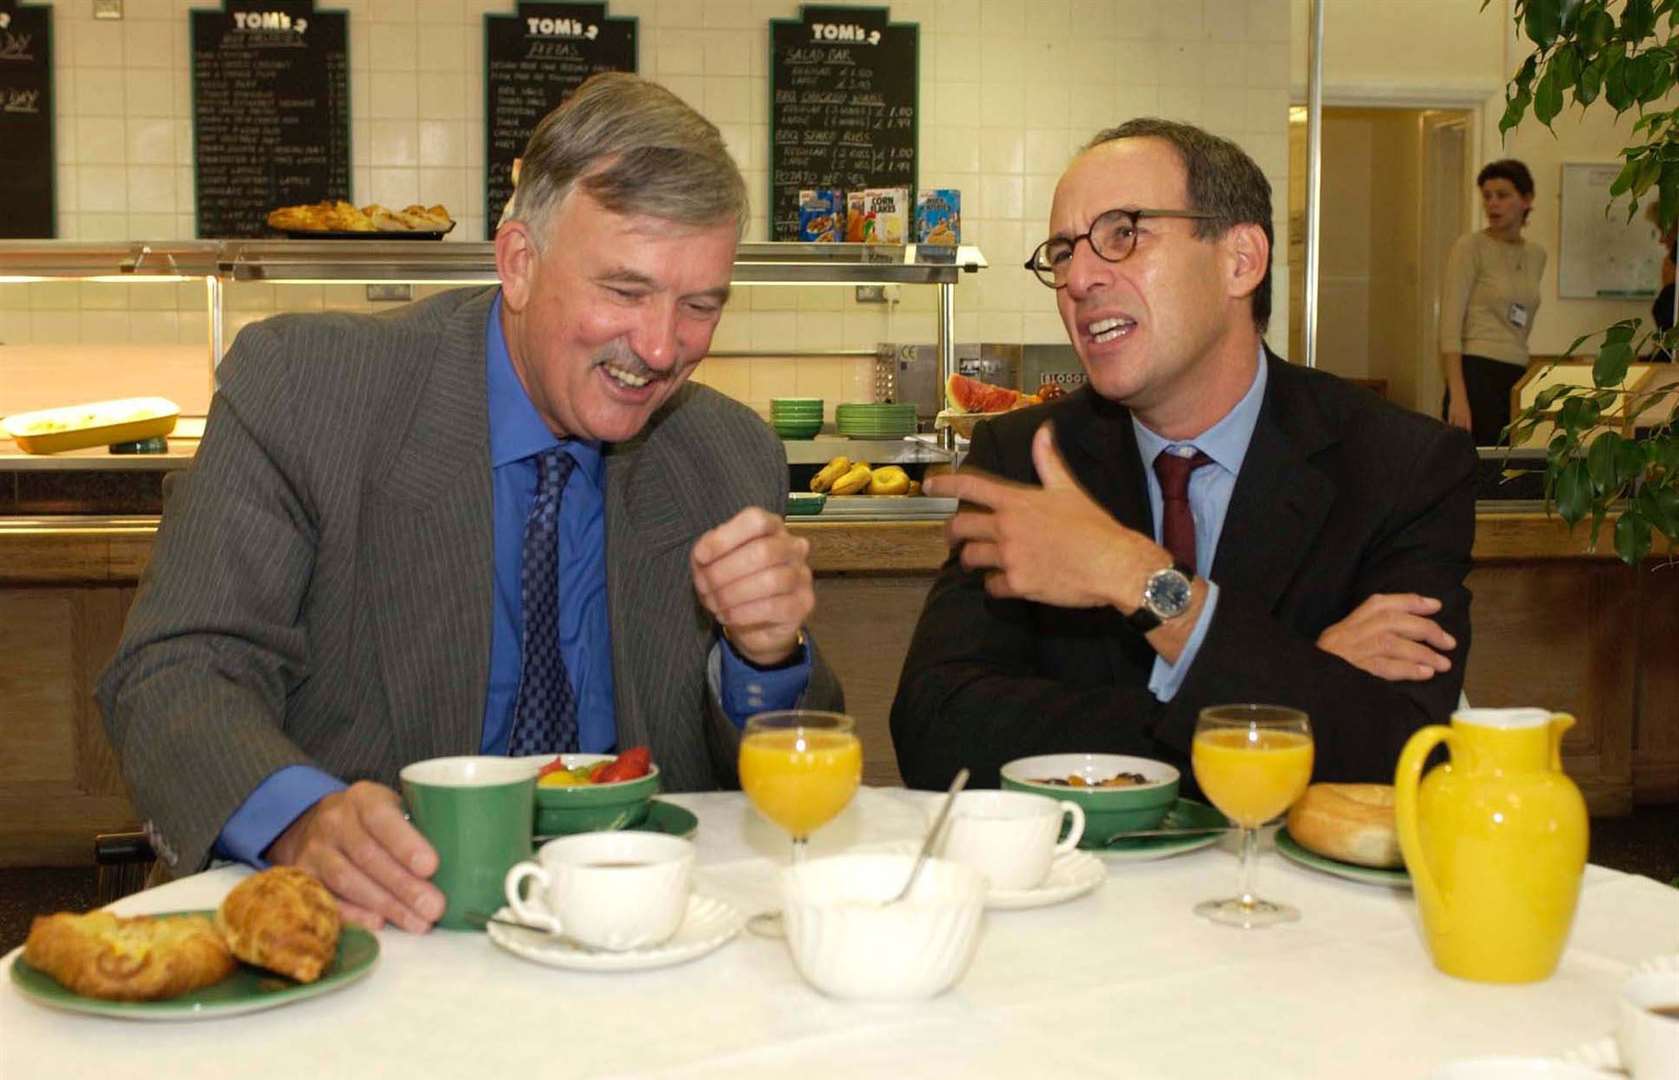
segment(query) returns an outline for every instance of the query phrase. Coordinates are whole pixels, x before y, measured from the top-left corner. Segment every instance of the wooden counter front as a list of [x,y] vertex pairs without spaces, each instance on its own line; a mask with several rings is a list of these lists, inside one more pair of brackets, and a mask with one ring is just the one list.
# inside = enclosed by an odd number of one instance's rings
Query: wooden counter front
[[[1585,554],[1583,535],[1570,536],[1556,519],[1539,514],[1481,514],[1470,585],[1475,595],[1474,635],[1465,692],[1474,704],[1541,704],[1568,710],[1580,721],[1565,741],[1567,764],[1596,813],[1623,813],[1638,801],[1679,800],[1679,595],[1679,573],[1653,561],[1635,573],[1606,551]],[[151,546],[156,519],[82,519],[0,520],[0,738],[9,750],[0,760],[0,865],[72,865],[91,862],[94,833],[130,828],[136,821],[102,730],[91,689],[112,652]],[[901,668],[930,580],[945,556],[942,521],[826,522],[794,519],[791,530],[810,539],[818,602],[811,628],[843,682],[864,743],[867,783],[898,781],[886,718]]]

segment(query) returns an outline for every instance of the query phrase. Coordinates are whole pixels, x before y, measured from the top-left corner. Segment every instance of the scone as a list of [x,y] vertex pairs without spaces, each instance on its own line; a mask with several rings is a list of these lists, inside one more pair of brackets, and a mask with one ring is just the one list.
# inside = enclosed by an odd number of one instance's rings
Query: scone
[[395,214],[410,228],[417,231],[447,231],[453,226],[453,221],[445,207],[439,204],[428,207],[417,204],[412,204]]
[[239,960],[282,974],[304,983],[316,981],[335,955],[342,925],[338,905],[327,889],[308,873],[294,867],[279,866],[252,875],[234,887],[224,899],[216,915],[216,925]]
[[233,972],[237,965],[224,940],[209,918],[199,915],[121,918],[103,910],[85,914],[59,913],[34,919],[25,945],[24,960],[79,995],[109,1000],[144,1001],[171,998],[218,982]]
[[362,212],[371,222],[375,231],[412,231],[411,226],[404,220],[399,212],[393,211],[379,204],[373,204],[362,207]]

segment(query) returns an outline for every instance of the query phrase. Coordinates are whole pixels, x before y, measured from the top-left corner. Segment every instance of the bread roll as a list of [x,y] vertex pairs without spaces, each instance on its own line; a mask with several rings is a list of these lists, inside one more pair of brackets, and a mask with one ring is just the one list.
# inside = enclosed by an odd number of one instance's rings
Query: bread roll
[[105,1000],[144,1001],[172,998],[218,982],[236,970],[235,960],[211,921],[203,915],[122,918],[103,910],[84,914],[62,913],[34,918],[25,946],[24,959],[75,993]]
[[217,913],[216,924],[239,959],[306,983],[315,981],[335,956],[342,923],[337,903],[326,888],[304,870],[281,865],[248,877],[229,891]]
[[1290,836],[1304,848],[1332,859],[1375,868],[1397,868],[1403,865],[1395,828],[1394,791],[1392,785],[1321,783],[1311,785],[1289,812],[1287,826]]

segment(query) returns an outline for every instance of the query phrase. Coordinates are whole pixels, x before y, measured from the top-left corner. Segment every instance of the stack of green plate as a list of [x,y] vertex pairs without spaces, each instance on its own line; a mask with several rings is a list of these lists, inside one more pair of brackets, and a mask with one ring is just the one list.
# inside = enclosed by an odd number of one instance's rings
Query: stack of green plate
[[840,434],[856,438],[896,438],[914,434],[917,429],[915,403],[844,403],[836,408],[836,429]]
[[822,398],[789,398],[771,398],[771,424],[779,436],[785,439],[812,439],[819,433],[823,422],[824,403]]

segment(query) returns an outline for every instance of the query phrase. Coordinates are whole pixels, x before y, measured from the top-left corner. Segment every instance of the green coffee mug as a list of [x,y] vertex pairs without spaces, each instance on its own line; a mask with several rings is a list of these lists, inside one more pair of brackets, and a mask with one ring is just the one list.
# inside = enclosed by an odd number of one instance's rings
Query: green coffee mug
[[437,925],[448,929],[483,929],[483,919],[497,911],[504,903],[504,881],[510,867],[532,856],[531,834],[537,766],[528,759],[481,756],[461,756],[426,760],[405,766],[400,773],[402,792],[414,825],[435,849],[440,861],[432,881],[446,896],[447,906]]

